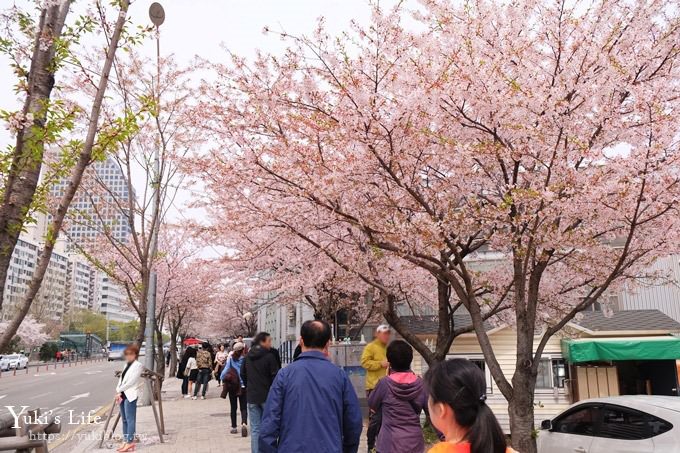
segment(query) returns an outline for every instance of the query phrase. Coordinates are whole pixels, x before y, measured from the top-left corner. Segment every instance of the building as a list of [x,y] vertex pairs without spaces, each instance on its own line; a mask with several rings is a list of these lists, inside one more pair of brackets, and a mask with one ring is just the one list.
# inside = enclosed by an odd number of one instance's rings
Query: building
[[[30,314],[39,322],[55,321],[59,322],[63,319],[67,303],[68,256],[54,250],[40,289],[31,307]],[[30,282],[33,277],[41,250],[41,246],[29,240],[23,235],[18,241],[13,253],[5,283],[3,306],[1,316],[2,321],[10,319],[19,305],[24,299]]]
[[279,349],[284,360],[292,356],[292,352],[297,344],[299,333],[302,325],[306,320],[314,319],[314,313],[311,307],[305,303],[299,302],[288,304],[280,304],[274,301],[276,297],[276,293],[268,293],[260,298],[256,304],[257,327],[259,331],[267,331],[272,337],[273,344]]
[[67,292],[68,296],[67,305],[67,312],[81,310],[90,310],[94,309],[95,301],[95,286],[96,270],[81,256],[77,254],[71,254],[69,258],[68,269],[68,285]]
[[657,309],[676,321],[680,322],[680,256],[672,255],[658,259],[651,267],[651,270],[657,273],[661,277],[661,281],[646,281],[642,278],[635,286],[628,284],[618,297],[618,301],[614,308],[620,310],[636,310]]
[[[600,312],[585,312],[580,320],[571,322],[559,335],[553,336],[546,345],[539,364],[535,395],[535,421],[552,418],[574,402],[592,397],[638,394],[678,395],[678,376],[676,360],[680,359],[680,338],[674,336],[680,332],[680,324],[657,310],[618,311],[609,318]],[[465,358],[471,360],[485,372],[488,404],[507,433],[509,429],[508,404],[491,376],[475,333],[471,332],[456,337],[446,358]],[[494,326],[487,323],[486,330],[497,359],[506,377],[510,380],[515,370],[517,336],[514,326]],[[437,334],[437,324],[435,316],[421,317],[405,317],[401,320],[422,339],[433,344]],[[414,357],[413,370],[418,374],[424,374],[429,366],[417,352]],[[469,314],[456,315],[458,325],[470,324]],[[542,338],[538,334],[535,339],[535,347]]]
[[108,320],[126,322],[131,321],[137,318],[136,314],[132,313],[127,307],[127,295],[124,290],[107,275],[97,270],[95,280],[95,309],[106,316]]
[[[125,175],[115,160],[109,158],[95,163],[87,170],[91,178],[87,184],[89,189],[85,192],[81,188],[69,207],[69,221],[64,230],[71,244],[86,240],[95,238],[100,235],[105,228],[109,230],[113,238],[122,242],[126,242],[131,232],[128,217],[125,210],[121,210],[118,206],[126,206],[131,196],[127,180]],[[52,196],[61,196],[66,188],[67,181],[65,180],[53,186]]]

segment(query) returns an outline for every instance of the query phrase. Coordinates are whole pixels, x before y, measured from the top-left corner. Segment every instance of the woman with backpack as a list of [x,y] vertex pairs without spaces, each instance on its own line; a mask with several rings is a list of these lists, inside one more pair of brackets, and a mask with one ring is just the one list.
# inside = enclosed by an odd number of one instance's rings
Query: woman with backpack
[[222,397],[224,398],[228,394],[230,403],[231,423],[231,434],[237,434],[237,405],[241,410],[241,436],[246,438],[248,434],[247,421],[246,387],[241,378],[241,369],[244,363],[245,355],[245,345],[241,341],[234,344],[231,355],[228,359],[220,376],[220,379],[223,383]]

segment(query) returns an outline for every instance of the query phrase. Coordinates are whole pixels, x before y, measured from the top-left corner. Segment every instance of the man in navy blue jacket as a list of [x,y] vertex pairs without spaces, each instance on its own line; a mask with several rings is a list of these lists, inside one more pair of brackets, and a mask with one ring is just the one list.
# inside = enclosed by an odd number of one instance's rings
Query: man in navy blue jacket
[[323,321],[306,321],[301,328],[301,341],[302,353],[294,362],[280,371],[277,375],[268,395],[260,428],[259,449],[260,453],[306,453],[311,452],[338,453],[356,453],[359,447],[362,428],[362,418],[357,396],[345,372],[328,360],[327,355],[331,332],[329,324]]

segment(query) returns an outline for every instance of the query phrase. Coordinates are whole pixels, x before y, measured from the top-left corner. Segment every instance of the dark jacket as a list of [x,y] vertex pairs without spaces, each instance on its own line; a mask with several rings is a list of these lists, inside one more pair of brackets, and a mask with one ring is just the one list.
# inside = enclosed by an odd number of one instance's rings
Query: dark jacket
[[259,433],[259,451],[263,453],[279,452],[284,453],[307,453],[311,451],[327,453],[354,453],[358,451],[362,427],[362,417],[356,393],[349,379],[344,371],[329,361],[321,351],[309,351],[301,354],[296,361],[279,371],[270,390],[266,403]]
[[368,402],[370,408],[382,414],[382,422],[375,449],[379,452],[421,453],[425,450],[424,440],[420,423],[420,414],[427,406],[427,396],[422,379],[410,373],[399,373],[379,380],[375,388],[370,394]]
[[241,367],[241,379],[243,383],[248,390],[247,395],[247,402],[250,404],[264,404],[274,379],[280,367],[275,354],[271,351],[257,345],[252,347],[246,356],[244,366]]

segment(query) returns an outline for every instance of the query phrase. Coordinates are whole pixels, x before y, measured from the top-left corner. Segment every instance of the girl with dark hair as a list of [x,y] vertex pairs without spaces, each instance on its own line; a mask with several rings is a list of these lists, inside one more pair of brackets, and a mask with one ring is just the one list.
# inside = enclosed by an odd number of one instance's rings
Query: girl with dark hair
[[430,415],[433,425],[445,436],[445,440],[431,449],[429,453],[509,453],[513,451],[507,447],[504,434],[495,416],[486,404],[486,389],[485,376],[479,367],[465,359],[452,359],[437,364],[426,373],[425,381],[430,394],[428,403]]
[[231,433],[234,434],[238,432],[237,427],[237,406],[240,407],[241,415],[241,433],[242,437],[248,436],[247,421],[247,397],[245,384],[241,376],[241,370],[244,363],[246,353],[244,343],[238,342],[234,344],[231,356],[227,360],[226,364],[221,374],[220,379],[224,385],[222,392],[223,398],[229,395],[231,422]]
[[413,350],[409,344],[402,340],[395,340],[387,346],[386,355],[390,365],[388,376],[379,380],[375,388],[369,395],[368,402],[370,409],[382,415],[381,427],[377,437],[376,448],[377,453],[388,453],[392,452],[409,453],[422,453],[425,447],[422,429],[420,423],[420,415],[423,410],[427,410],[428,397],[421,379],[410,370],[413,357]]
[[[183,393],[184,398],[190,398],[192,393],[192,388],[197,378],[198,373],[198,369],[196,360],[197,354],[197,349],[193,347],[189,347],[185,352],[186,360],[183,373],[187,383],[187,388],[188,393]],[[182,390],[184,392],[184,384]]]

